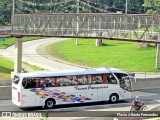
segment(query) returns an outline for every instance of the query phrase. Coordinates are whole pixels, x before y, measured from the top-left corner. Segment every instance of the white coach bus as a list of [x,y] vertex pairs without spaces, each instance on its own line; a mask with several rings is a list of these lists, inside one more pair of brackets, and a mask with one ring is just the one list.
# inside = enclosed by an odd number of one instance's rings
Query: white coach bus
[[132,88],[131,77],[125,72],[121,70],[112,68],[108,69],[106,68],[102,68],[98,69],[99,68],[95,69],[74,70],[52,71],[48,71],[50,72],[45,71],[32,73],[21,73],[17,75],[15,75],[12,84],[12,102],[16,105],[20,107],[27,107],[40,106],[48,108],[52,108],[55,106],[53,105],[63,104],[84,103],[89,102],[104,101],[117,102],[117,100],[121,100],[130,99],[132,96]]

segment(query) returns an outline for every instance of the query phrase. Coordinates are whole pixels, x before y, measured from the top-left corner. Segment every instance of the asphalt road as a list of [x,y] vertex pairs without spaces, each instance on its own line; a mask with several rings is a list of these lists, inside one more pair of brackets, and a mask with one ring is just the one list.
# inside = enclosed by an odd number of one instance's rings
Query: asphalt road
[[[64,105],[55,106],[55,108],[53,109],[43,109],[40,107],[24,109],[21,109],[16,106],[12,104],[11,100],[0,100],[0,112],[1,110],[0,114],[2,114],[1,112],[6,111],[11,112],[12,116],[12,117],[0,117],[0,120],[38,120],[42,119],[41,120],[47,119],[45,120],[129,120],[144,120],[144,117],[116,117],[117,113],[121,113],[121,111],[123,115],[125,113],[129,113],[130,106],[129,108],[129,106],[133,99],[125,101],[119,101],[118,103],[114,104],[109,103],[105,102],[99,102],[87,104]],[[140,97],[148,108],[150,110],[154,109],[155,107],[160,106],[160,95],[159,97],[160,92],[160,88],[158,89],[152,89],[148,90],[134,91],[134,96],[135,96],[139,95]],[[15,116],[19,112],[15,112],[18,111],[25,114],[33,112],[34,113],[39,113],[43,116],[39,117],[13,117],[13,112]],[[48,116],[46,119],[46,115]],[[46,113],[47,111],[47,115]]]
[[[0,111],[55,111],[53,112],[58,111],[82,111],[128,111],[129,109],[129,105],[133,99],[131,100],[123,101],[119,101],[119,102],[115,104],[111,104],[106,102],[101,102],[86,104],[65,105],[61,105],[57,106],[56,105],[54,109],[43,109],[40,107],[35,108],[21,109],[16,106],[12,104],[11,100],[0,100]],[[45,54],[39,54],[38,47],[42,47],[45,45],[55,42],[60,41],[65,39],[52,38],[50,38],[48,39],[35,41],[31,41],[23,43],[23,61],[30,62],[28,63],[34,64],[41,67],[49,70],[66,69],[82,69],[76,66],[67,65],[67,64],[54,61],[50,60]],[[160,88],[158,89],[144,90],[138,91],[134,91],[134,96],[135,96],[139,95],[141,99],[142,99],[149,109],[151,109],[159,105],[160,101]],[[3,54],[4,56],[7,55],[8,55],[13,58],[14,46],[12,46],[3,51],[7,54]],[[62,114],[57,113],[54,115],[61,116],[62,116]],[[73,115],[73,113],[69,113],[71,114],[66,114],[69,115]]]
[[[114,104],[113,104],[106,102],[100,102],[83,104],[65,105],[58,105],[53,109],[43,109],[40,107],[33,108],[21,109],[14,105],[13,105],[11,100],[0,100],[0,111],[82,111],[95,110],[102,111],[100,110],[111,111],[119,110],[122,111],[127,111],[129,110],[129,106],[133,99],[125,101],[119,101],[118,103]],[[153,108],[155,106],[159,105],[160,101],[160,88],[158,89],[142,90],[138,91],[134,91],[134,96],[136,96],[138,95],[143,102],[148,106],[149,106],[149,109]]]

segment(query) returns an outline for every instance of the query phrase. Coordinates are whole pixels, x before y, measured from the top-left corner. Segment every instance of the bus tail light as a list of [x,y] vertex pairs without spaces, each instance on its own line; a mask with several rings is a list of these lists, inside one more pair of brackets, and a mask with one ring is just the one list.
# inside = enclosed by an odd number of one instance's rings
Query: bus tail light
[[20,102],[20,92],[18,92],[18,102]]

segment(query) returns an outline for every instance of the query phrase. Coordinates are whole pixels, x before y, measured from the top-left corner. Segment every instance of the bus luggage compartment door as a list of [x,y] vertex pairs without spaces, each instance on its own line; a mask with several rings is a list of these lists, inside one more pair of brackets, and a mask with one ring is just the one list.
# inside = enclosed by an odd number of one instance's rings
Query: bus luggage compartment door
[[77,93],[76,91],[75,96],[77,97],[74,98],[75,102],[79,103],[79,102],[83,101],[87,101],[85,100],[87,97],[87,93],[85,92],[79,92]]
[[21,97],[22,101],[22,106],[29,106],[27,107],[32,106],[36,105],[36,100],[35,93],[33,93],[29,91],[27,93],[27,90],[22,90],[22,99]]
[[93,101],[98,101],[102,100],[102,92],[98,92],[96,91],[94,92],[88,92],[87,95],[88,98],[91,98],[91,102],[92,101],[95,102]]

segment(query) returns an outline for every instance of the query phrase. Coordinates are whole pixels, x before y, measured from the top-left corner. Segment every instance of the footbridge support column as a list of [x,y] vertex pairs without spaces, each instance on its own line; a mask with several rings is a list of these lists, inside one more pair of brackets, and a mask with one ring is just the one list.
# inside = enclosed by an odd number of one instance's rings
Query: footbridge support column
[[17,73],[21,73],[22,69],[22,39],[20,38],[16,38],[15,43],[15,59],[14,63],[15,61],[14,66],[14,73],[16,74]]

